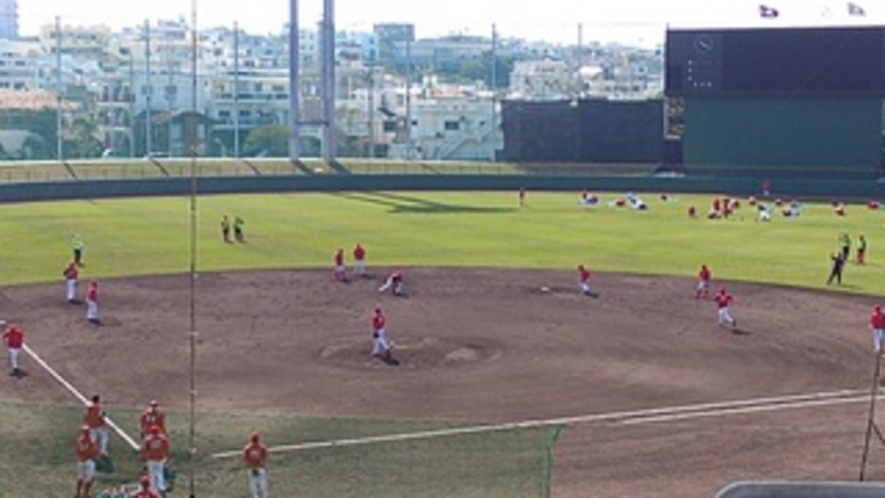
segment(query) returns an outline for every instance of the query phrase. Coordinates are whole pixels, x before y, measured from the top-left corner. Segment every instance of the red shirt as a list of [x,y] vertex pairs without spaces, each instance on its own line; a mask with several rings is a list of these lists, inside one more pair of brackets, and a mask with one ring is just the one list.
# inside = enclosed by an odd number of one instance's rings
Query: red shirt
[[131,494],[132,498],[161,498],[160,494],[148,488],[143,488],[132,495]]
[[364,249],[361,245],[357,245],[354,249],[353,254],[354,259],[359,261],[364,259],[366,253]]
[[376,330],[384,329],[386,321],[385,318],[381,312],[375,314],[372,320],[373,328]]
[[98,300],[98,293],[97,286],[91,286],[88,288],[87,295],[87,300],[97,302]]
[[158,410],[152,407],[148,407],[140,416],[140,424],[142,432],[146,434],[149,433],[151,427],[156,426],[160,428],[161,433],[166,434],[165,419],[164,414]]
[[705,266],[700,269],[698,276],[700,280],[704,281],[708,281],[710,279],[711,275],[709,269]]
[[105,425],[104,416],[100,404],[90,403],[87,407],[83,420],[84,424],[86,425],[91,429],[99,428]]
[[393,283],[399,283],[402,279],[402,275],[398,272],[393,272],[390,277]]
[[242,455],[245,465],[250,469],[260,469],[265,467],[267,462],[268,454],[266,446],[259,442],[250,442],[244,449]]
[[585,268],[579,268],[579,274],[581,283],[582,282],[586,282],[589,280],[590,274],[589,270]]
[[343,266],[344,262],[344,260],[343,251],[337,251],[334,258],[336,266]]
[[96,443],[92,440],[88,434],[82,434],[76,439],[75,446],[75,451],[78,462],[84,462],[98,458],[99,454],[99,449]]
[[870,327],[873,329],[885,329],[885,313],[879,312],[873,312],[870,316],[869,321]]
[[715,300],[719,308],[727,308],[733,300],[732,296],[726,293],[718,294],[715,296]]
[[63,271],[63,274],[66,279],[77,279],[78,277],[78,270],[76,266],[77,265],[71,264]]
[[152,460],[156,461],[161,460],[165,460],[168,454],[169,446],[166,437],[161,434],[151,434],[144,439],[142,455],[145,460]]
[[8,349],[21,349],[23,342],[23,333],[16,327],[11,327],[6,330],[2,336],[6,343]]

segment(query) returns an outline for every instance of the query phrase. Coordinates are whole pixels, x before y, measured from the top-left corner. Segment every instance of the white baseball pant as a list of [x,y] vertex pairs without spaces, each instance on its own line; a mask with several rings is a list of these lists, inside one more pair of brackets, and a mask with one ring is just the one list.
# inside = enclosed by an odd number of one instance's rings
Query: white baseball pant
[[375,331],[373,335],[373,346],[372,355],[376,355],[388,352],[390,348],[385,329],[380,329]]
[[87,300],[87,320],[98,320],[99,316],[98,304],[97,301]]
[[95,463],[92,459],[84,461],[77,461],[77,480],[84,483],[89,483],[94,480],[95,472]]
[[66,297],[67,301],[73,301],[76,297],[77,279],[66,279]]
[[150,482],[150,486],[153,490],[163,493],[166,489],[166,485],[164,471],[165,460],[147,460],[146,465]]
[[358,275],[363,275],[366,273],[366,269],[365,262],[364,260],[355,260],[354,263],[354,273]]
[[248,481],[250,490],[253,498],[269,498],[269,494],[266,471],[264,468],[259,469],[256,476],[251,469],[248,471],[249,477]]
[[18,370],[19,366],[18,361],[18,357],[20,353],[20,348],[8,348],[9,361],[11,370],[14,371]]
[[103,457],[108,455],[109,432],[106,426],[102,426],[100,427],[90,429],[90,437],[92,441],[97,443],[99,447],[100,453]]
[[579,284],[579,288],[581,293],[584,294],[589,294],[590,292],[590,287],[587,281],[580,281]]
[[723,308],[719,308],[718,315],[718,324],[723,325],[727,324],[730,325],[734,325],[735,320],[731,315],[728,306]]
[[873,337],[874,351],[877,353],[881,352],[882,348],[883,338],[885,335],[885,330],[881,329],[873,329],[872,333]]

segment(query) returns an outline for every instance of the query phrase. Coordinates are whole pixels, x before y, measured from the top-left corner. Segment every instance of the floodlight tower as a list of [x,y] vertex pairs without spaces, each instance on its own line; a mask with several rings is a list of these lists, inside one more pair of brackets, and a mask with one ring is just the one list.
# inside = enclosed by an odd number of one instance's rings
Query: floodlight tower
[[289,153],[291,162],[296,162],[300,160],[300,126],[301,122],[300,109],[300,61],[298,0],[290,0],[289,39]]
[[337,142],[335,122],[335,104],[336,82],[335,76],[336,40],[334,14],[334,0],[324,0],[321,39],[322,55],[322,66],[321,70],[323,111],[322,126],[323,132],[322,151],[324,162],[331,163],[335,161],[337,152]]

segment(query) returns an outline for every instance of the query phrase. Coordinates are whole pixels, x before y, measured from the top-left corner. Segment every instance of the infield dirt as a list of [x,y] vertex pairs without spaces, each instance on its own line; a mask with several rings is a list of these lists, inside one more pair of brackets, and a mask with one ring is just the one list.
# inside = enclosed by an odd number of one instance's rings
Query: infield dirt
[[[405,268],[406,298],[376,292],[387,269],[374,269],[374,277],[339,284],[327,270],[200,274],[196,281],[198,409],[406,419],[437,419],[499,423],[567,417],[705,403],[869,388],[873,362],[866,319],[874,298],[744,283],[725,283],[736,300],[732,311],[742,327],[738,333],[716,326],[716,306],[712,301],[693,299],[693,279],[595,273],[591,282],[596,297],[580,296],[572,272],[488,269]],[[707,416],[643,424],[583,423],[568,425],[555,449],[554,497],[709,497],[731,481],[760,479],[855,480],[860,463],[868,404],[855,402],[738,414],[712,413]],[[86,323],[84,307],[65,304],[63,284],[23,286],[0,289],[3,318],[23,326],[28,344],[84,394],[101,393],[107,404],[137,408],[156,398],[168,407],[186,408],[189,398],[189,281],[186,275],[107,280],[102,283],[102,327]],[[72,403],[71,396],[24,357],[30,376],[21,382],[0,381],[0,400]],[[371,311],[379,303],[384,308],[398,366],[391,366],[371,357]],[[885,448],[873,446],[870,477],[885,478]]]

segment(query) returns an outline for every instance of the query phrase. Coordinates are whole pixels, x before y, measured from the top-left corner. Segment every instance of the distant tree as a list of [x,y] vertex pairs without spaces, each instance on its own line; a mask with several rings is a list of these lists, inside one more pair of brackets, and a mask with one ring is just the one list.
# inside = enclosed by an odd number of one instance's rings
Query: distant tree
[[245,141],[244,148],[247,155],[265,155],[268,157],[287,157],[289,154],[289,132],[286,127],[278,125],[268,125],[255,128],[248,135]]
[[73,120],[68,131],[64,144],[64,155],[68,158],[93,158],[100,157],[103,150],[103,146],[102,142],[98,137],[98,127],[94,117],[79,117]]

